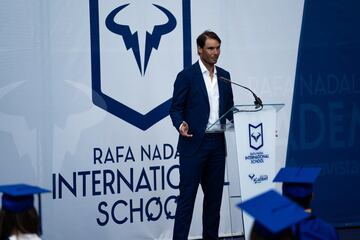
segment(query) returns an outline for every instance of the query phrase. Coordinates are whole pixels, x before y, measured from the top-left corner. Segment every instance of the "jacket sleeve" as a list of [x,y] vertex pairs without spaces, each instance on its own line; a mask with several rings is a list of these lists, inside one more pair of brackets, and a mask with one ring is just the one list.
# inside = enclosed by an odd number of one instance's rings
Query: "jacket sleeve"
[[172,101],[170,109],[170,115],[173,125],[176,129],[178,132],[181,123],[184,121],[184,110],[186,105],[187,97],[189,90],[189,79],[185,77],[185,76],[184,72],[180,72],[177,76],[176,81],[175,79],[173,94]]

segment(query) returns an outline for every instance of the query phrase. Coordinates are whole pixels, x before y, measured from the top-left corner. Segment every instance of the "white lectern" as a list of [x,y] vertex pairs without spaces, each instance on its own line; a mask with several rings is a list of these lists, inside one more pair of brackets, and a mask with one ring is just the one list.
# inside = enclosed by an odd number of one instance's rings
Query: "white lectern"
[[[236,148],[237,161],[227,160],[228,168],[228,173],[230,168],[234,173],[233,169],[237,168],[238,179],[240,187],[240,198],[234,198],[240,201],[244,201],[267,190],[275,188],[275,184],[271,181],[274,179],[276,172],[276,123],[277,113],[285,104],[264,104],[263,107],[257,108],[253,105],[236,105],[229,111],[233,112],[234,119],[233,124],[233,128],[228,124],[218,124],[225,114],[212,126],[221,131],[227,131],[230,129],[234,129]],[[249,239],[250,232],[253,222],[253,218],[239,209],[232,208],[232,215],[242,214],[242,218],[245,240]],[[235,204],[240,202],[233,203]]]
[[[241,199],[244,201],[252,197],[270,189],[275,188],[275,184],[271,181],[275,178],[276,154],[276,119],[277,113],[285,104],[264,104],[263,108],[257,112],[256,106],[242,105],[236,105],[233,110],[237,157],[240,185]],[[245,239],[249,239],[250,230],[253,223],[253,218],[243,212],[243,219]]]

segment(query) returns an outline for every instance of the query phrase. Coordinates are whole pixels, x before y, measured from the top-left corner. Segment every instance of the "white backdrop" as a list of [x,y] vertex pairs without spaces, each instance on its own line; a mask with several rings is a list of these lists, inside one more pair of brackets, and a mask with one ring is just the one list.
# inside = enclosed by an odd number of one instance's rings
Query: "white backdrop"
[[[90,20],[90,3],[96,1],[46,0],[1,0],[0,5],[0,144],[2,159],[0,163],[0,184],[23,182],[40,185],[53,190],[52,194],[43,197],[44,239],[53,239],[134,239],[171,239],[174,209],[174,198],[177,194],[178,177],[176,148],[177,134],[168,117],[156,120],[154,124],[143,131],[130,121],[125,121],[106,107],[100,108],[93,103],[92,72]],[[278,127],[279,135],[277,149],[278,167],[282,166],[285,160],[287,139],[290,117],[292,95],[303,6],[303,1],[272,0],[266,1],[205,0],[191,2],[191,57],[193,62],[197,60],[195,38],[207,28],[218,33],[222,40],[222,53],[218,64],[231,72],[232,79],[253,89],[265,103],[286,103],[285,108],[280,113]],[[150,111],[171,98],[173,82],[177,74],[183,67],[183,4],[188,1],[130,1],[113,0],[98,2],[101,87],[102,93],[144,116]],[[221,225],[221,235],[242,234],[240,211],[234,208],[235,201],[240,201],[236,176],[229,170],[229,184],[224,191]],[[111,10],[131,2],[118,13],[113,22],[130,27],[133,35],[137,30],[140,61],[140,68],[136,61],[132,49],[127,50],[123,36],[111,32],[103,23]],[[176,26],[170,32],[162,35],[157,49],[152,48],[146,71],[144,71],[146,32],[152,32],[154,25],[166,24],[167,18],[165,12],[153,4],[164,7],[176,18]],[[201,204],[199,198],[190,234],[194,237],[201,236]],[[236,103],[252,103],[252,97],[245,90],[233,88]],[[228,141],[231,149],[235,145]]]

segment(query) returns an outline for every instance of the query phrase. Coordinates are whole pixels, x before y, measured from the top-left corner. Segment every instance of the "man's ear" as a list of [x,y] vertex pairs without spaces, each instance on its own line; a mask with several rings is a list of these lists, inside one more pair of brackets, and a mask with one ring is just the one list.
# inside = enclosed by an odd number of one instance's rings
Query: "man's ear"
[[201,54],[203,49],[202,48],[198,46],[197,49],[198,55],[200,55]]

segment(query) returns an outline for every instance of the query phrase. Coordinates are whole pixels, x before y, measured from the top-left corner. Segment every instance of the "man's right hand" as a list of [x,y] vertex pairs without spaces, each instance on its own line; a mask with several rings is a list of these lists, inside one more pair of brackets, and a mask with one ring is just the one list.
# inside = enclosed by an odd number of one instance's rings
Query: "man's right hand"
[[188,124],[184,121],[183,121],[180,126],[179,129],[180,134],[185,137],[192,137],[193,135],[189,133],[189,128]]

